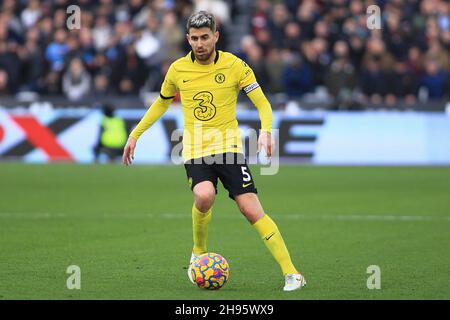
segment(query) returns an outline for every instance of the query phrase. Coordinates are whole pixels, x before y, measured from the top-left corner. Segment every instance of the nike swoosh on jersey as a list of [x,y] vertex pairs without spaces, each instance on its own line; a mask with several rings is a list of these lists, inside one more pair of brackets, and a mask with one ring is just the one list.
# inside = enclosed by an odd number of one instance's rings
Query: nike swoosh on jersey
[[187,80],[184,80],[183,78],[183,83],[189,82],[190,80],[191,79]]
[[274,232],[269,235],[270,236],[265,237],[265,240],[268,240],[276,233]]
[[254,183],[249,183],[247,184],[242,184],[242,187],[245,188]]

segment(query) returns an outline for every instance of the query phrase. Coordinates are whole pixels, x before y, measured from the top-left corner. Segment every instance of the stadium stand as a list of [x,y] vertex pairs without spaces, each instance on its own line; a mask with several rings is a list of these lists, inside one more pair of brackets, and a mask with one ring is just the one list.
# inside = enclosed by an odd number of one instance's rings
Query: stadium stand
[[[221,35],[218,48],[232,52],[247,61],[253,68],[261,85],[267,93],[275,108],[284,108],[291,100],[306,108],[325,108],[335,110],[357,110],[377,107],[402,109],[443,110],[450,95],[450,2],[442,0],[347,1],[343,0],[226,1],[220,0],[130,0],[69,1],[63,0],[3,0],[0,9],[0,96],[3,106],[17,105],[17,101],[27,101],[45,98],[67,104],[112,99],[123,101],[122,107],[133,104],[147,94],[158,91],[170,63],[188,52],[189,48],[185,38],[185,21],[193,11],[204,9],[212,11],[218,18]],[[366,25],[367,17],[366,9],[374,3],[381,8],[381,30],[369,30]],[[69,30],[66,24],[68,16],[67,7],[75,3],[81,10],[81,28]]]

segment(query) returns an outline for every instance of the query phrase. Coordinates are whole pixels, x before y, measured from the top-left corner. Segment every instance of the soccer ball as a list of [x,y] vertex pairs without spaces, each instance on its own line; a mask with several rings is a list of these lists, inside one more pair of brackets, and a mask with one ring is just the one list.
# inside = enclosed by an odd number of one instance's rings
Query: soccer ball
[[224,286],[228,279],[230,275],[230,269],[228,263],[224,257],[216,253],[205,253],[196,258],[192,263],[191,275],[198,287],[206,289],[213,289],[211,290],[219,289]]

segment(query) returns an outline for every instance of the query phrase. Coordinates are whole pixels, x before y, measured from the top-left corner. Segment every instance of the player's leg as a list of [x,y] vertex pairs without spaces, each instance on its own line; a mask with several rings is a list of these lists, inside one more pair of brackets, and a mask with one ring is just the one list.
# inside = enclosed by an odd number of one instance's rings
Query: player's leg
[[188,271],[188,276],[191,282],[194,283],[191,274],[191,266],[194,259],[201,254],[207,252],[207,247],[206,245],[208,233],[208,228],[212,215],[212,208],[215,198],[217,182],[217,177],[215,177],[210,167],[204,164],[191,164],[185,164],[185,167],[188,178],[194,197],[194,202],[192,208],[193,241],[193,246]]
[[282,236],[275,222],[265,213],[257,196],[257,190],[249,168],[246,162],[239,161],[239,163],[231,164],[226,164],[220,167],[219,171],[219,176],[224,186],[229,192],[230,198],[234,199],[242,213],[255,228],[263,240],[266,246],[280,266],[282,272],[285,277],[286,283],[284,290],[288,291],[300,288],[306,284],[303,277],[297,270],[293,264]]
[[204,161],[197,162],[198,158],[185,164],[188,181],[194,196],[194,203],[192,207],[193,235],[194,244],[193,249],[194,254],[198,255],[206,252],[206,242],[208,231],[208,227],[211,217],[212,206],[214,202],[216,193],[217,179],[214,172],[210,166],[204,163]]
[[194,198],[194,203],[192,209],[193,233],[193,239],[194,243],[193,250],[193,254],[199,255],[207,252],[206,242],[208,233],[208,226],[211,220],[212,214],[212,208],[215,198],[215,187],[211,181],[202,181],[194,186],[193,190]]
[[255,193],[249,192],[243,194],[235,195],[234,198],[241,212],[249,222],[249,223],[253,225],[262,218],[263,218],[265,214],[261,205],[259,199]]
[[293,264],[290,255],[283,238],[275,222],[266,214],[264,212],[257,195],[253,193],[246,193],[244,194],[236,195],[235,198],[237,204],[241,212],[254,227],[261,237],[264,243],[272,255],[279,265],[285,278],[285,291],[291,291],[302,287],[307,284],[303,277],[297,270]]
[[263,240],[265,244],[275,259],[280,265],[283,275],[298,273],[291,260],[290,255],[280,232],[274,221],[266,214],[264,212],[257,195],[253,193],[246,193],[244,194],[236,195],[235,200],[241,212],[255,228]]

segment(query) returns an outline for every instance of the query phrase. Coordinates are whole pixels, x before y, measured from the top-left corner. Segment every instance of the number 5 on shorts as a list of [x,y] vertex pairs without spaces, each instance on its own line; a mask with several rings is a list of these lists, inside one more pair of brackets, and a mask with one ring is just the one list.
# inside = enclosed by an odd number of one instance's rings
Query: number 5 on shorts
[[244,166],[241,166],[242,173],[243,177],[243,181],[246,182],[251,181],[251,177],[249,173],[246,170],[248,169]]

